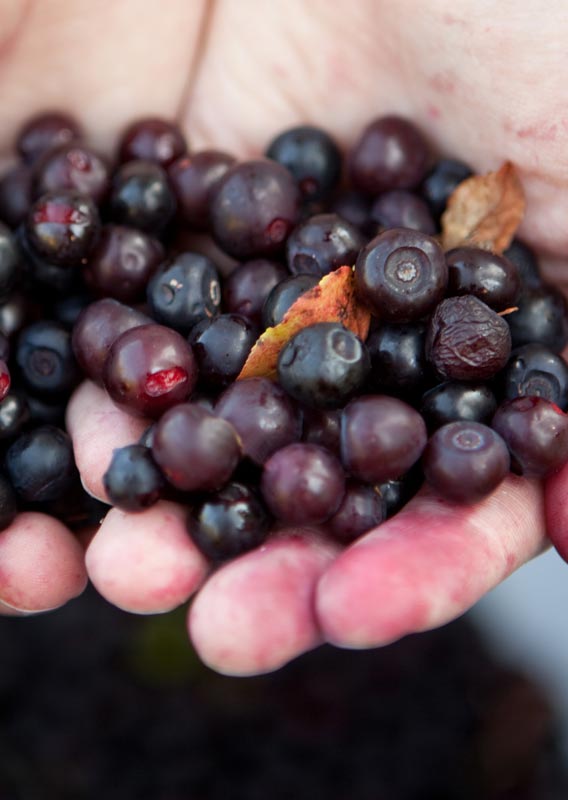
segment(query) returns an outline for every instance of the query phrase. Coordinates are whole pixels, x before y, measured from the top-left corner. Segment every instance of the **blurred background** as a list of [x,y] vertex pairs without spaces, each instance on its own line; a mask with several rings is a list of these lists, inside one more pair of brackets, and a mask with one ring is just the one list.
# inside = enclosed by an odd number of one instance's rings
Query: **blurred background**
[[568,733],[568,649],[564,609],[568,606],[567,566],[552,551],[522,569],[479,604],[472,614],[438,631],[411,637],[379,651],[351,652],[322,647],[272,675],[240,679],[218,676],[200,663],[186,640],[183,608],[165,616],[137,617],[115,610],[89,589],[81,599],[58,612],[28,619],[0,619],[0,800],[33,800],[37,798],[191,800],[283,798],[345,800],[564,800],[568,795],[566,760]]
[[566,564],[554,549],[524,566],[479,602],[469,616],[478,627],[491,651],[504,662],[523,670],[542,686],[552,701],[560,723],[565,757],[568,762],[568,573]]

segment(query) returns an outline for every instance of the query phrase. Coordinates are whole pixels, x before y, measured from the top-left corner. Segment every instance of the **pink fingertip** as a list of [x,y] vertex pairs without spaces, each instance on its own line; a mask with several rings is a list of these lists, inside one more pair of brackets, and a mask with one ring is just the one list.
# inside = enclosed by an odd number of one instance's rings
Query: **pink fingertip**
[[74,393],[68,405],[66,418],[67,428],[73,441],[75,459],[85,491],[103,501],[108,501],[102,480],[111,460],[113,450],[136,442],[151,422],[126,414],[113,404],[106,391],[90,381],[85,381]]
[[80,544],[70,531],[58,520],[40,513],[26,512],[19,515],[11,526],[0,532],[0,602],[12,612],[35,613],[57,608],[83,592],[88,582],[84,562],[84,552]]
[[162,501],[146,511],[138,514],[126,513],[115,508],[110,511],[87,549],[86,558],[87,571],[92,582],[102,596],[121,609],[140,614],[164,613],[184,603],[204,580],[208,567],[207,562],[192,542],[186,530],[185,519],[187,511],[174,503]]
[[330,566],[317,586],[316,605],[319,623],[328,641],[343,647],[362,648],[386,644],[408,634],[440,626],[462,614],[487,592],[523,563],[541,551],[545,540],[542,490],[537,483],[509,476],[492,496],[474,506],[454,506],[426,491],[418,496],[400,513],[364,537],[348,549]]
[[322,641],[314,615],[314,589],[318,579],[337,551],[334,545],[325,544],[309,533],[279,533],[263,547],[242,556],[222,567],[210,577],[192,605],[188,617],[190,637],[204,662],[220,673],[239,676],[271,672]]

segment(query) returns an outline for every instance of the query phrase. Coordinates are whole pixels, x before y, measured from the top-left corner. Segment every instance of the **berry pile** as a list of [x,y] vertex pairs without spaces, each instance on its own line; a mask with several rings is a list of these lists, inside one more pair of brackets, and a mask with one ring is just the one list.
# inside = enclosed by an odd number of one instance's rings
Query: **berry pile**
[[[82,509],[79,518],[88,518],[89,501],[81,490],[63,418],[67,399],[83,374],[104,388],[117,407],[153,422],[140,441],[116,451],[103,479],[110,502],[124,510],[140,512],[166,496],[188,505],[188,532],[208,558],[220,561],[260,545],[275,524],[314,525],[343,544],[354,540],[399,510],[425,481],[450,502],[473,503],[492,493],[509,471],[543,479],[568,461],[568,368],[560,353],[568,341],[568,313],[563,295],[542,281],[533,253],[516,239],[503,254],[465,242],[444,252],[442,216],[454,191],[471,173],[466,164],[445,160],[434,162],[422,134],[409,122],[393,116],[376,119],[365,129],[346,159],[326,132],[310,126],[287,130],[268,145],[265,158],[241,162],[217,150],[191,153],[178,127],[159,119],[140,120],[123,133],[113,164],[84,143],[77,123],[63,114],[46,114],[29,121],[17,139],[20,163],[0,180],[0,384],[0,439],[5,443],[4,472],[0,478],[0,524],[9,525],[18,507]],[[344,274],[352,282],[355,311],[367,319],[364,333],[350,324],[349,312],[298,325],[302,303],[316,310],[327,280]],[[281,337],[276,368],[258,369],[259,336]],[[181,238],[189,230],[207,233],[217,246],[204,253],[186,249]],[[256,353],[256,373],[247,376],[250,353]],[[220,267],[228,258],[237,261],[227,276]],[[294,335],[284,334],[292,319]]]

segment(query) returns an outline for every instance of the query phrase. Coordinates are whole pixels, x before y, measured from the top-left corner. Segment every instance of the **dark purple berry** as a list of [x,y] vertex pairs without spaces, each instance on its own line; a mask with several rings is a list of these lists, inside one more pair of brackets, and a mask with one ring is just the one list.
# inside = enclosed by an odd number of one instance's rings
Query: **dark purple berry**
[[280,449],[265,463],[261,481],[261,489],[265,503],[276,518],[291,525],[317,524],[327,520],[337,511],[345,493],[345,477],[338,459],[323,448],[311,444],[297,443]]
[[47,152],[35,167],[33,188],[35,197],[39,197],[46,193],[63,190],[73,190],[90,197],[95,203],[100,204],[105,198],[108,192],[110,184],[109,166],[104,158],[90,148],[78,143],[73,144],[66,144],[54,150]]
[[568,406],[568,366],[562,357],[540,344],[536,343],[523,346],[514,350],[508,363],[499,377],[499,385],[502,391],[503,399],[507,400],[525,396],[536,396],[545,398],[565,411]]
[[322,129],[311,126],[301,126],[284,131],[271,141],[266,151],[266,156],[276,161],[288,169],[296,180],[302,194],[306,199],[319,201],[327,198],[338,182],[341,170],[341,154],[333,139]]
[[373,484],[399,478],[411,468],[421,456],[427,440],[426,426],[420,414],[404,402],[393,397],[378,395],[367,395],[351,401],[343,411],[341,426],[341,461],[354,477]]
[[148,281],[156,271],[164,256],[164,250],[159,240],[135,228],[115,225],[108,225],[103,228],[98,242],[89,259],[84,272],[85,283],[97,294],[110,297],[125,303],[134,303],[143,299]]
[[269,534],[270,518],[258,497],[251,489],[241,483],[230,483],[218,492],[208,496],[191,510],[187,522],[188,531],[196,546],[212,561],[222,560],[237,556],[261,545]]
[[76,120],[68,114],[61,112],[45,112],[31,117],[19,131],[16,142],[16,148],[22,160],[30,164],[35,163],[40,156],[58,146],[74,141],[81,137],[81,130]]
[[408,395],[420,390],[426,380],[429,372],[425,354],[425,325],[421,323],[409,323],[401,325],[391,324],[382,325],[370,334],[366,342],[371,362],[371,370],[370,379],[374,387],[386,393]]
[[153,459],[149,449],[140,444],[133,444],[114,450],[111,462],[103,477],[104,488],[112,505],[125,511],[134,512],[142,511],[154,505],[160,498],[164,490],[165,482],[163,475]]
[[9,479],[17,494],[24,500],[30,502],[41,502],[59,499],[71,486],[76,476],[71,440],[67,433],[51,425],[43,425],[19,436],[10,447],[6,454],[5,464]]
[[438,385],[426,392],[423,396],[420,411],[426,422],[429,430],[434,430],[448,423],[456,421],[478,422],[489,424],[497,407],[497,402],[493,393],[489,387],[484,384],[450,381]]
[[379,229],[404,228],[415,230],[432,235],[436,233],[436,225],[426,201],[414,193],[404,190],[393,190],[381,194],[374,202],[370,211],[370,217],[379,227]]
[[421,192],[436,218],[440,217],[446,208],[448,199],[460,183],[472,175],[472,171],[469,166],[460,161],[448,159],[440,159],[425,178],[421,186]]
[[466,296],[449,298],[441,302],[437,307],[429,322],[426,343],[426,356],[443,379],[471,381],[483,381],[493,376],[506,365],[511,351],[511,338],[508,325],[503,318],[474,296]]
[[336,214],[319,214],[308,219],[299,225],[289,237],[286,246],[288,266],[292,274],[311,274],[320,278],[342,266],[354,264],[358,254],[364,243],[363,237],[359,230]]
[[493,430],[487,426],[477,422],[456,421],[440,427],[429,440],[422,457],[422,465],[426,481],[433,489],[445,498],[455,503],[466,504],[478,502],[495,490],[508,473],[510,460],[507,446],[501,437]]
[[102,371],[111,346],[122,333],[135,327],[151,323],[151,319],[141,312],[110,298],[106,298],[90,304],[81,312],[73,328],[72,335],[72,344],[74,355],[82,370],[89,378],[97,383],[102,385]]
[[358,296],[382,321],[405,322],[420,318],[431,312],[444,295],[447,283],[448,270],[442,249],[435,239],[422,233],[399,228],[387,230],[369,242],[356,259],[355,279]]
[[238,381],[229,386],[219,398],[215,406],[215,413],[232,424],[239,436],[243,450],[243,454],[258,464],[262,464],[277,450],[300,439],[301,425],[299,412],[280,386],[265,378],[252,378]]
[[405,119],[394,116],[387,116],[375,120],[368,125],[350,153],[349,164],[351,178],[354,188],[363,192],[374,195],[392,189],[411,189],[418,185],[425,175],[429,158],[428,147],[422,135],[412,123]]
[[283,319],[288,310],[298,298],[319,284],[319,278],[314,275],[303,274],[288,277],[279,282],[270,292],[267,297],[263,307],[262,314],[263,325],[265,328],[277,326]]
[[374,232],[375,226],[370,216],[371,208],[371,201],[369,197],[359,192],[351,191],[343,191],[335,200],[331,206],[331,211],[338,215],[357,228],[365,235]]
[[288,277],[288,273],[285,267],[279,263],[263,259],[256,259],[244,263],[235,268],[224,281],[223,296],[224,308],[227,312],[238,314],[245,317],[258,327],[262,326],[262,313],[264,304],[271,290],[284,279]]
[[492,426],[506,442],[511,455],[511,470],[528,478],[544,478],[561,468],[568,460],[568,416],[546,398],[530,396],[518,398],[504,402],[498,409],[492,421]]
[[100,222],[97,209],[91,199],[76,192],[63,190],[44,195],[32,205],[26,220],[26,235],[30,245],[39,255],[55,264],[66,267],[83,264],[93,248],[100,231]]
[[176,201],[171,189],[166,172],[156,163],[149,161],[132,161],[125,164],[117,170],[113,179],[109,202],[112,221],[121,224],[138,228],[148,233],[159,235],[171,220],[176,210]]
[[72,350],[70,333],[62,324],[54,321],[44,320],[36,322],[22,330],[19,335],[15,355],[20,375],[25,385],[32,393],[49,398],[69,394],[80,381],[81,375]]
[[346,490],[342,503],[336,512],[325,524],[326,531],[336,540],[343,544],[349,544],[379,525],[386,517],[386,504],[378,488],[370,485],[351,480],[346,483]]
[[282,166],[269,160],[246,161],[231,167],[225,174],[218,185],[211,202],[211,222],[213,235],[220,247],[235,258],[244,259],[271,255],[280,251],[298,218],[299,206],[299,191],[291,174]]
[[258,333],[256,329],[246,318],[233,314],[222,314],[211,320],[204,320],[196,325],[192,330],[189,337],[199,368],[200,381],[203,386],[224,387],[236,379],[257,339]]
[[4,442],[5,440],[12,439],[20,433],[30,420],[30,411],[24,394],[20,391],[10,391],[0,403],[0,441]]
[[183,252],[168,260],[149,282],[147,289],[147,301],[153,317],[164,324],[186,334],[199,322],[211,319],[219,313],[221,301],[221,288],[219,275],[214,263],[208,258],[197,253]]
[[169,166],[173,161],[186,153],[187,145],[183,133],[175,123],[159,118],[148,117],[135,121],[123,132],[119,145],[119,158],[121,162],[127,162],[135,159],[153,161],[164,167]]
[[496,311],[504,310],[513,307],[519,298],[521,286],[518,270],[515,264],[504,257],[484,249],[472,247],[462,247],[453,249],[446,253],[446,259],[448,266],[448,288],[447,292],[448,296],[474,295]]
[[191,348],[180,334],[161,325],[151,324],[133,328],[120,335],[111,347],[103,369],[103,381],[106,389],[114,403],[133,415],[141,416],[158,417],[169,408],[186,400],[192,392],[197,381],[197,365]]
[[512,244],[502,253],[505,257],[516,265],[523,290],[540,286],[542,285],[542,278],[537,258],[532,249],[527,245],[518,239],[513,239]]
[[235,158],[223,152],[212,150],[206,150],[182,157],[171,164],[168,170],[171,185],[177,200],[178,212],[178,217],[191,228],[199,230],[207,230],[210,225],[210,210],[211,198],[218,184],[229,168],[235,164]]
[[242,449],[237,432],[230,423],[214,415],[201,406],[193,403],[183,403],[168,410],[157,422],[152,439],[152,454],[170,483],[178,489],[185,491],[209,491],[219,489],[229,480],[241,457]]
[[[26,275],[32,286],[41,292],[46,292],[47,297],[54,298],[79,290],[82,272],[80,268],[73,269],[66,265],[57,264],[51,259],[39,254],[30,244],[24,226],[20,226],[14,234],[19,246]],[[84,259],[75,266],[80,267],[88,260]]]
[[523,292],[517,303],[518,310],[505,316],[510,329],[513,347],[517,347],[535,342],[544,345],[555,352],[560,353],[568,343],[568,306],[564,295],[554,286],[544,284],[530,288]]
[[340,407],[363,385],[370,368],[369,354],[363,342],[351,331],[339,323],[323,322],[304,327],[290,339],[282,349],[278,361],[278,380],[289,395],[308,407]]

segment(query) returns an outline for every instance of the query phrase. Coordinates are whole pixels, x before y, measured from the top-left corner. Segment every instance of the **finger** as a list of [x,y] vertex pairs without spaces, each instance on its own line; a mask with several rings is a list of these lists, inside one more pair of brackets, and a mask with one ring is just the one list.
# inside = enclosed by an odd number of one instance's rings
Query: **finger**
[[563,559],[568,561],[568,465],[565,465],[561,470],[546,481],[545,488],[545,507],[547,531],[551,541]]
[[27,512],[19,515],[12,525],[0,533],[0,604],[12,611],[39,612],[56,608],[82,593],[87,583],[83,549],[78,541],[62,523],[43,514]]
[[540,552],[545,544],[543,493],[539,484],[510,475],[495,493],[477,505],[466,507],[455,506],[430,493],[420,494],[401,512],[349,548],[330,567],[317,586],[316,607],[320,626],[328,640],[341,646],[358,648],[385,644],[407,634],[437,627],[462,614],[487,592],[523,563]]
[[[258,3],[252,0],[237,3],[220,0],[216,3],[205,50],[197,71],[186,111],[186,123],[196,147],[219,147],[238,154],[258,155],[277,131],[293,124],[315,123],[329,129],[341,140],[349,139],[369,118],[369,108],[393,110],[407,104],[403,90],[404,76],[388,44],[393,26],[389,18],[398,16],[383,4],[379,22],[373,0],[361,0],[357,3],[293,2]],[[248,25],[245,20],[253,14],[255,26]]]
[[0,91],[2,95],[2,127],[0,145],[8,145],[24,119],[44,108],[59,108],[78,114],[94,145],[107,149],[115,146],[117,132],[133,119],[147,114],[160,115],[170,118],[175,116],[199,51],[199,41],[207,5],[201,0],[168,0],[166,8],[157,3],[123,0],[119,3],[82,0],[51,0],[47,3],[31,3],[23,0],[0,4],[0,46],[2,50],[0,73]]
[[190,636],[202,660],[218,672],[231,675],[252,675],[275,670],[293,658],[320,643],[321,637],[314,615],[313,600],[314,588],[319,577],[337,552],[334,546],[326,544],[308,535],[279,535],[264,546],[223,566],[209,579],[192,604],[188,618]]
[[86,555],[86,566],[91,581],[103,597],[123,610],[141,614],[162,613],[171,610],[186,601],[199,586],[206,575],[207,563],[189,537],[185,524],[186,510],[175,504],[163,501],[141,514],[129,514],[116,509],[110,511],[89,546]]
[[85,489],[96,498],[108,502],[102,479],[110,463],[114,449],[136,442],[150,423],[145,420],[126,414],[114,405],[105,390],[86,380],[74,393],[69,402],[66,415],[67,429],[73,441],[75,459]]

